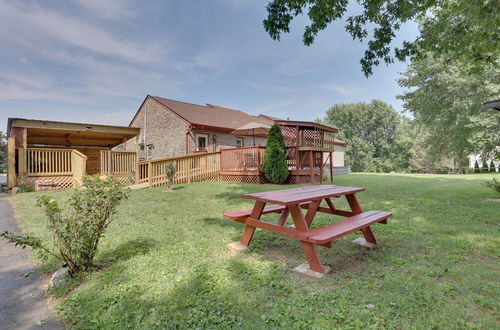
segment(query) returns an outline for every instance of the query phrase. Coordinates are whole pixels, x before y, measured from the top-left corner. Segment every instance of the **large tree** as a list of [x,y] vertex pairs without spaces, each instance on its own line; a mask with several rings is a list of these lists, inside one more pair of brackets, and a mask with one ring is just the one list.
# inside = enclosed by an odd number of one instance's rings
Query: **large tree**
[[[290,32],[292,18],[307,12],[310,23],[305,29],[303,39],[304,45],[311,45],[319,32],[335,21],[345,19],[345,30],[356,40],[363,41],[371,35],[364,55],[360,62],[365,75],[371,75],[373,67],[379,65],[382,60],[389,65],[396,58],[402,61],[409,58],[418,57],[421,51],[432,51],[472,64],[471,68],[479,72],[485,63],[493,63],[498,59],[499,49],[497,42],[500,36],[498,27],[499,7],[498,0],[373,0],[357,1],[363,7],[360,14],[345,17],[349,3],[349,0],[272,0],[267,6],[268,17],[263,22],[265,29],[273,39],[280,40],[281,34]],[[401,48],[393,47],[392,43],[402,25],[410,21],[419,21],[419,37],[414,40],[405,40]]]
[[355,172],[387,172],[395,170],[406,170],[411,157],[412,143],[412,138],[403,134],[402,125],[402,117],[396,112],[392,106],[379,100],[374,100],[369,103],[338,104],[333,106],[327,111],[323,122],[329,125],[340,128],[338,138],[344,140],[348,145],[345,152],[347,165]]
[[412,62],[399,81],[400,86],[408,88],[400,98],[404,101],[404,108],[413,115],[417,124],[421,126],[425,133],[426,138],[422,142],[428,146],[428,152],[435,158],[454,157],[456,169],[461,170],[465,156],[469,153],[491,153],[499,143],[500,112],[489,109],[484,109],[483,102],[498,97],[499,87],[498,83],[500,76],[496,65],[491,65],[480,75],[468,74],[462,68],[467,64],[459,61],[454,61],[432,53],[426,55]]

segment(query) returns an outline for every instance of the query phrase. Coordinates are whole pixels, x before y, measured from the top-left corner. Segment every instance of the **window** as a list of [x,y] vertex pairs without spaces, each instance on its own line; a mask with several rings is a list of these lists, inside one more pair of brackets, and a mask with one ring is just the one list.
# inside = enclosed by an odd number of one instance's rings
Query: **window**
[[154,145],[152,144],[148,144],[146,147],[146,158],[147,160],[151,159],[153,155]]
[[208,135],[206,134],[198,134],[196,135],[197,151],[206,151],[208,146]]
[[237,137],[236,140],[236,147],[241,148],[239,147],[244,147],[244,139],[242,138]]

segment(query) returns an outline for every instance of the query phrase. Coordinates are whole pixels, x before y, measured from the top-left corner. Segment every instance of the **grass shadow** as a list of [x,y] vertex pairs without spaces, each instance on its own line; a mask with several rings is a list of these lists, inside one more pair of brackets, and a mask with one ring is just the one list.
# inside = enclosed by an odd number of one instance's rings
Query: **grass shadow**
[[122,243],[113,249],[102,253],[98,256],[100,261],[105,262],[103,263],[108,264],[111,262],[122,261],[127,260],[139,255],[143,255],[148,253],[152,248],[158,244],[156,241],[149,238],[139,238],[127,241]]

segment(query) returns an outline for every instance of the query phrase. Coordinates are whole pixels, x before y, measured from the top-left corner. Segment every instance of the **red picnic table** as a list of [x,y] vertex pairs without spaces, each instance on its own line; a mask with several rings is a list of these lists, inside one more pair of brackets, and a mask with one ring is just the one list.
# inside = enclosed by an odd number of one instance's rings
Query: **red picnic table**
[[[360,243],[365,245],[376,244],[376,240],[370,226],[376,223],[386,223],[392,213],[383,211],[370,211],[364,212],[355,194],[366,189],[361,188],[332,185],[318,185],[305,187],[248,194],[244,194],[240,197],[255,200],[254,208],[224,213],[224,217],[246,224],[241,241],[229,245],[241,250],[248,247],[252,239],[255,229],[259,228],[285,236],[300,240],[309,266],[306,272],[328,273],[329,269],[322,265],[315,245],[331,248],[334,240],[358,230],[362,231],[364,238]],[[332,214],[347,217],[336,222],[316,228],[310,228],[317,212]],[[351,211],[340,210],[335,207],[332,198],[337,198],[345,195]],[[269,213],[277,213],[281,214],[276,224],[260,220],[261,216]],[[291,215],[295,226],[294,228],[284,226],[289,215]],[[324,199],[328,207],[319,206]],[[306,215],[303,214],[302,209],[306,209]]]

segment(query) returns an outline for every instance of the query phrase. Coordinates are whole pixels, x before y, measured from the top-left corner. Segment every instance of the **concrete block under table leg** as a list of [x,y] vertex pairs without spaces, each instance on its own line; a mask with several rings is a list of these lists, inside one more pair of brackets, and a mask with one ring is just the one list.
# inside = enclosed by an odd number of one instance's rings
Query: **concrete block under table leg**
[[226,249],[227,248],[230,250],[238,252],[247,250],[248,248],[249,247],[240,243],[242,242],[238,241],[236,242],[230,243],[226,245]]
[[306,262],[293,269],[293,272],[299,275],[311,278],[322,278],[325,274],[329,273],[331,268],[328,266],[323,266],[325,269],[325,273],[322,273],[311,270],[308,263]]
[[376,247],[376,245],[372,243],[366,241],[366,239],[362,237],[360,237],[356,239],[351,242],[354,243],[360,246],[362,246],[371,249]]

